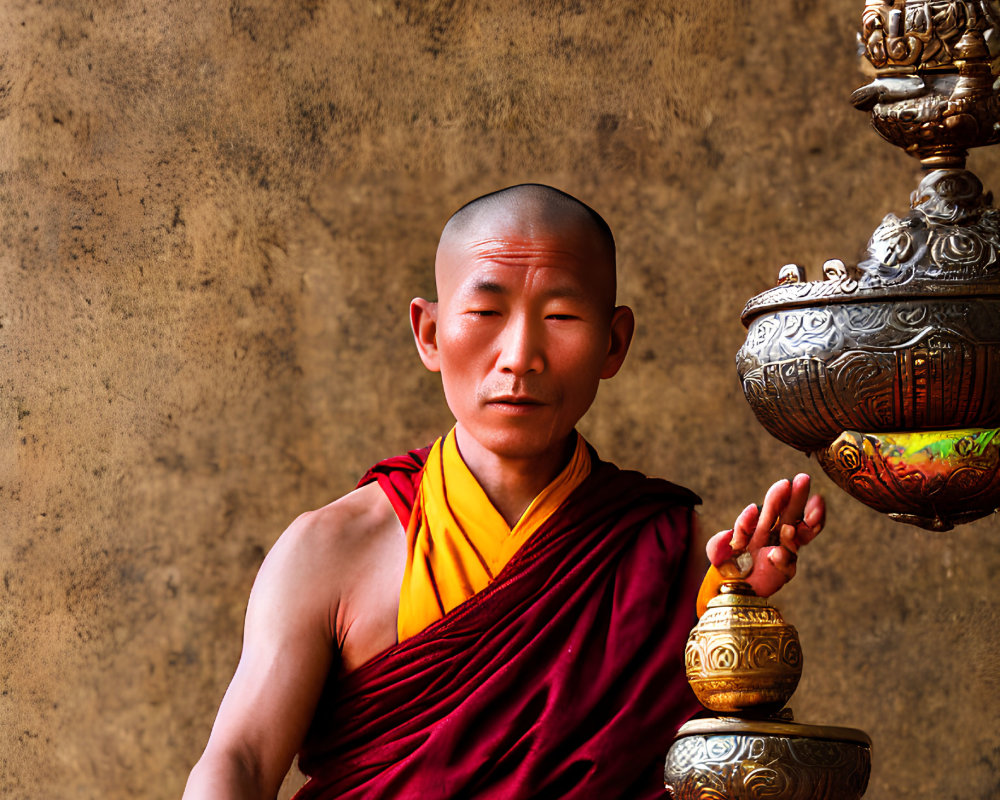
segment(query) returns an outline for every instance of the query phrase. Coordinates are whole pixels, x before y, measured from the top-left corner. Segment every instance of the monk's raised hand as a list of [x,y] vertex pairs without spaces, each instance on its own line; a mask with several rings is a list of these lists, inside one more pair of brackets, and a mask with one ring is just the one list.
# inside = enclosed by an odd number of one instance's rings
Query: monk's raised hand
[[800,472],[791,482],[784,478],[770,487],[761,506],[749,505],[739,515],[732,530],[723,531],[710,538],[706,548],[710,562],[718,568],[745,551],[752,557],[752,568],[746,579],[760,596],[770,596],[795,575],[798,549],[812,540],[821,530],[825,521],[825,503],[820,495],[810,495],[810,477]]

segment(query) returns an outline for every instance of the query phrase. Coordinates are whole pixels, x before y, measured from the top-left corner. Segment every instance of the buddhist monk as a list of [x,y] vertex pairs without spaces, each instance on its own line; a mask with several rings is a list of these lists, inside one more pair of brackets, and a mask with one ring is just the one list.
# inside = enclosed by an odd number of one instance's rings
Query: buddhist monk
[[[414,299],[409,313],[419,355],[426,368],[439,373],[456,425],[432,445],[374,466],[355,491],[292,522],[264,560],[249,598],[241,659],[222,703],[206,749],[189,777],[185,798],[273,798],[296,754],[308,780],[298,798],[641,798],[662,796],[662,762],[675,730],[698,708],[683,675],[683,646],[695,618],[695,600],[706,562],[696,553],[693,506],[700,502],[690,490],[603,462],[574,428],[595,398],[599,384],[620,371],[634,331],[633,312],[616,302],[615,247],[611,230],[593,209],[557,189],[529,183],[484,196],[457,211],[444,228],[435,260],[437,300]],[[770,595],[794,574],[797,549],[818,534],[825,517],[822,499],[811,494],[807,475],[771,485],[761,506],[748,505],[730,529],[708,541],[709,562],[718,565],[744,549],[754,557],[750,579],[759,594]]]

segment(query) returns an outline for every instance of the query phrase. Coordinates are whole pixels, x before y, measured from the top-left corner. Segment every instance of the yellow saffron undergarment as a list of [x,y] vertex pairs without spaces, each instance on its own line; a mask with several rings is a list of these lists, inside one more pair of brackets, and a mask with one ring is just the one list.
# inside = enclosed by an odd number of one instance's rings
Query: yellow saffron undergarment
[[[574,454],[565,468],[532,502],[512,530],[493,505],[461,457],[453,430],[435,442],[428,456],[406,533],[407,558],[401,590],[397,626],[398,642],[412,637],[487,586],[503,568],[514,554],[559,507],[590,473],[591,462],[587,446],[578,434]],[[696,612],[703,615],[708,600],[717,595],[723,579],[715,567],[710,567],[699,592]]]
[[447,435],[435,442],[427,458],[407,531],[407,558],[401,590],[396,633],[400,642],[416,634],[489,585],[514,554],[559,507],[590,473],[591,459],[583,438],[577,434],[576,448],[567,466],[532,502],[512,529],[493,505],[463,460],[457,446],[454,427]]

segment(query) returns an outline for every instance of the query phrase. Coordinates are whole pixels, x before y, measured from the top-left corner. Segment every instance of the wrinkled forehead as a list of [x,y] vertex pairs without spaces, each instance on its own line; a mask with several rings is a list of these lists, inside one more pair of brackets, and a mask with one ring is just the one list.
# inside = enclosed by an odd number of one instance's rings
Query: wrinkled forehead
[[547,218],[512,210],[483,215],[461,226],[446,227],[438,247],[435,274],[439,300],[444,300],[461,286],[484,272],[502,276],[506,270],[543,269],[558,272],[563,280],[578,283],[584,290],[610,305],[615,304],[615,272],[614,255],[592,226],[584,220],[572,218]]

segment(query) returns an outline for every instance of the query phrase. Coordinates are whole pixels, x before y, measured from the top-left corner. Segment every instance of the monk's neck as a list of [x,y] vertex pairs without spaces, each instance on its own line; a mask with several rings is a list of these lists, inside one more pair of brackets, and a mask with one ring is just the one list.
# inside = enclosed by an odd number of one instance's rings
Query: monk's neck
[[509,527],[513,528],[531,503],[552,481],[564,468],[572,456],[576,443],[576,433],[572,433],[565,442],[545,453],[524,458],[505,458],[485,448],[477,442],[459,426],[456,430],[456,442],[463,460],[493,505],[504,519]]

